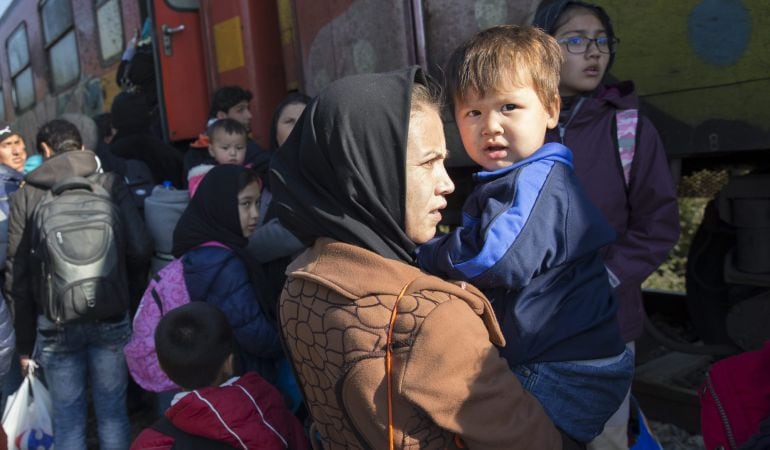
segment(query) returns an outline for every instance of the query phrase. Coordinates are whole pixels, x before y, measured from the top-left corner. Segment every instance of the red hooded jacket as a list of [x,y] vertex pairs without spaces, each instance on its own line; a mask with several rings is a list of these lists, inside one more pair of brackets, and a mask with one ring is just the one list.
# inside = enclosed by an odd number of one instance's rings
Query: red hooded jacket
[[[165,415],[175,426],[186,433],[225,443],[239,449],[310,449],[310,444],[299,421],[290,413],[277,389],[271,385],[255,373],[249,373],[241,377],[233,379],[218,387],[207,387],[189,392],[166,411]],[[158,450],[171,448],[175,439],[152,428],[145,428],[132,443],[131,450],[148,449]]]

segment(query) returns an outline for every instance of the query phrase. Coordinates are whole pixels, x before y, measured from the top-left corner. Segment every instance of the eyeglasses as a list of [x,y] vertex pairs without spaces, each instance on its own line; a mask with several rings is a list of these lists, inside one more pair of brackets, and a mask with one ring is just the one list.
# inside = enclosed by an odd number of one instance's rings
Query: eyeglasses
[[604,53],[615,53],[617,45],[620,41],[618,38],[605,36],[591,39],[586,37],[578,36],[573,36],[557,40],[558,44],[565,45],[568,52],[574,54],[583,54],[587,52],[592,42],[595,44],[599,52]]

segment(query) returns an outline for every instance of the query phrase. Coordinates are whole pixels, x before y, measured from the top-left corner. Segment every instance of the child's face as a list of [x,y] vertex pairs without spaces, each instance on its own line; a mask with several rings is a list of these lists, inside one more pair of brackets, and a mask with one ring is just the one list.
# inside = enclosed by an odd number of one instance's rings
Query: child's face
[[242,232],[244,237],[250,237],[256,228],[259,215],[259,201],[261,193],[259,183],[255,181],[251,183],[239,192],[238,197],[238,204],[239,216]]
[[[547,128],[556,126],[558,119],[558,110],[550,111],[545,108],[532,86],[515,86],[509,84],[497,92],[488,92],[483,98],[474,92],[469,93],[463,102],[455,102],[455,115],[462,142],[469,156],[487,171],[491,171],[507,167],[530,156],[543,145]],[[553,105],[559,105],[557,100]]]
[[246,135],[230,134],[223,130],[218,130],[210,137],[209,152],[210,156],[215,159],[218,164],[231,164],[242,165],[245,159],[246,149]]
[[229,108],[225,116],[229,118],[233,119],[239,122],[249,131],[251,130],[251,123],[252,115],[249,109],[249,101],[244,100]]
[[[570,96],[592,91],[599,85],[606,71],[610,58],[610,54],[600,52],[595,42],[591,42],[584,53],[580,54],[571,53],[567,49],[566,44],[561,43],[562,52],[565,58],[561,71],[560,92],[561,96]],[[580,37],[594,39],[607,36],[606,30],[597,16],[585,9],[580,8],[564,14],[571,14],[570,18],[554,32],[554,37],[558,40],[573,37]]]

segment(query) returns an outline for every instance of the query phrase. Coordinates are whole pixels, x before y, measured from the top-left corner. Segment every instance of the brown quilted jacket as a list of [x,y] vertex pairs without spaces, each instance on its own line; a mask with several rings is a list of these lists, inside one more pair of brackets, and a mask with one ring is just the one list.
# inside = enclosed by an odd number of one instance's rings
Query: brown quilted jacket
[[280,315],[285,340],[317,429],[326,449],[368,448],[387,449],[387,392],[385,380],[385,344],[391,311],[401,289],[412,282],[399,304],[393,335],[393,412],[396,448],[421,449],[457,448],[459,437],[468,449],[557,449],[562,447],[561,437],[536,400],[522,388],[492,344],[505,345],[488,300],[473,286],[448,283],[401,262],[385,258],[361,248],[320,238],[314,246],[303,253],[287,268],[288,278],[281,298]]

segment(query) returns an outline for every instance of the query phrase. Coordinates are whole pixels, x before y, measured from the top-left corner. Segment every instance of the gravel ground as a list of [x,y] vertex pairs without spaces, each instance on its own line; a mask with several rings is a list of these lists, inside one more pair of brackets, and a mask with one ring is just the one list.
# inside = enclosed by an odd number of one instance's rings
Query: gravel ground
[[703,439],[701,435],[691,435],[686,431],[671,424],[650,421],[650,427],[660,443],[665,450],[699,450],[704,449]]

